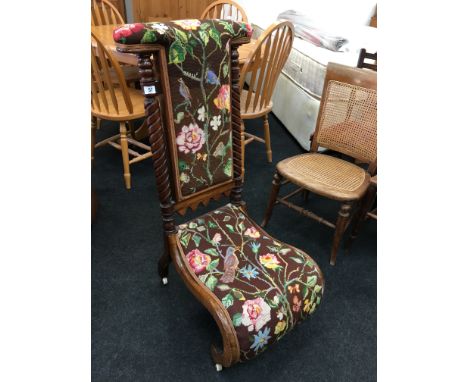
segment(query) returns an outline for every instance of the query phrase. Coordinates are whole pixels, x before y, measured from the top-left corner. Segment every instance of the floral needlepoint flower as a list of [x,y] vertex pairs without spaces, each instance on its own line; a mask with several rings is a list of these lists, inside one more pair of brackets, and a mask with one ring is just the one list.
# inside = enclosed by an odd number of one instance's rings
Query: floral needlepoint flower
[[295,312],[299,312],[301,308],[302,302],[297,296],[296,294],[293,299],[293,311]]
[[127,24],[114,30],[113,33],[114,40],[117,41],[121,40],[123,38],[128,37],[135,33],[139,32],[145,28],[144,24],[138,23],[134,23],[136,24]]
[[165,31],[169,29],[167,25],[160,23],[153,23],[149,26],[151,26],[151,28],[156,30],[159,34],[163,35],[165,32]]
[[260,243],[254,242],[250,244],[250,246],[252,250],[255,254],[257,254],[261,245]]
[[295,283],[297,284],[294,284],[294,286],[288,286],[289,293],[291,293],[291,294],[295,292],[298,293],[300,292],[299,284]]
[[217,98],[215,98],[213,102],[217,108],[221,110],[226,109],[229,113],[230,111],[230,86],[228,85],[222,85],[219,91]]
[[248,236],[252,238],[259,238],[260,236],[260,232],[254,227],[249,227],[244,233],[244,235]]
[[252,265],[248,264],[248,265],[240,269],[239,271],[243,276],[249,280],[257,277],[259,273]]
[[180,181],[184,183],[189,183],[190,179],[189,175],[183,172],[183,173],[180,174]]
[[277,258],[274,254],[269,253],[265,255],[259,257],[260,261],[266,268],[273,269],[273,270],[278,268],[280,267],[279,263],[280,264]]
[[199,274],[204,271],[210,262],[211,261],[211,257],[210,256],[203,253],[197,249],[194,249],[187,254],[186,257],[190,265],[190,266],[195,273],[195,274]]
[[278,334],[285,330],[286,325],[286,322],[284,321],[280,321],[276,324],[274,334]]
[[181,27],[186,30],[196,30],[201,24],[200,20],[194,19],[189,19],[185,20],[181,20],[173,21],[173,23]]
[[197,112],[198,112],[198,120],[204,122],[206,118],[207,114],[204,106],[200,107],[202,108],[199,108]]
[[275,295],[273,299],[273,303],[277,305],[278,304],[280,300],[278,295]]
[[256,352],[267,344],[269,339],[272,337],[268,335],[270,334],[270,328],[266,327],[263,331],[261,331],[257,334],[254,335],[254,341],[250,348],[254,350]]
[[210,125],[214,131],[217,131],[218,129],[221,124],[221,115],[218,115],[213,117],[210,123]]
[[285,315],[286,315],[286,311],[285,311],[284,307],[281,307],[277,314],[277,318],[280,320],[282,320]]
[[216,74],[216,73],[211,70],[208,70],[206,74],[206,82],[213,85],[220,85],[220,82]]
[[177,135],[176,142],[180,151],[186,154],[190,152],[195,153],[200,150],[205,142],[205,135],[203,130],[196,124],[191,123],[189,126],[183,126],[182,131]]
[[312,302],[314,301],[312,300],[306,299],[304,302],[304,306],[303,308],[304,312],[309,313],[309,314],[313,312],[315,310],[316,304]]
[[271,310],[270,306],[265,302],[263,298],[259,297],[252,300],[248,300],[244,302],[243,306],[242,319],[242,324],[247,327],[248,331],[253,331],[255,327],[255,331],[259,331],[271,318],[270,312]]
[[212,240],[211,240],[214,245],[219,244],[219,243],[222,239],[222,237],[220,233],[216,233],[213,237]]

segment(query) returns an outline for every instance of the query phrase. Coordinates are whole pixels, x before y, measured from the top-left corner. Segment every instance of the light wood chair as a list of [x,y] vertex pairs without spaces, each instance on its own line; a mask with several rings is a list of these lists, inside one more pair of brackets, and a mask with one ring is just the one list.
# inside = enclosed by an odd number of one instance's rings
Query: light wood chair
[[233,1],[229,0],[220,0],[212,3],[204,10],[200,18],[203,19],[227,19],[240,22],[244,22],[248,23],[248,19],[246,13],[242,7],[237,3]]
[[[263,118],[264,134],[264,139],[253,134],[245,132],[244,123],[242,123],[244,134],[243,150],[245,150],[245,146],[255,140],[265,144],[268,163],[272,161],[272,155],[268,117],[269,113],[272,109],[273,105],[271,98],[279,76],[284,65],[291,51],[294,37],[294,27],[292,23],[287,21],[273,23],[260,37],[255,47],[251,52],[243,66],[240,78],[240,85],[242,90],[241,97],[241,116],[242,120],[248,119]],[[248,89],[244,89],[249,74]]]
[[[302,214],[335,229],[330,262],[334,266],[341,238],[349,222],[350,213],[354,204],[366,193],[371,177],[376,173],[377,153],[377,103],[376,86],[377,76],[375,71],[353,68],[331,62],[328,66],[320,108],[310,153],[298,155],[284,160],[277,164],[271,193],[263,223],[264,227],[268,222],[275,204],[279,203],[291,208]],[[341,202],[341,207],[335,224],[302,207],[292,203],[288,199],[304,190]],[[347,156],[368,165],[367,171],[354,163],[318,152],[319,146]],[[280,187],[288,182],[300,187],[282,198],[278,196]]]
[[115,6],[106,0],[91,0],[91,25],[96,26],[102,25],[117,24],[123,24],[125,23],[124,19]]
[[[135,139],[128,137],[129,133],[127,126],[135,120],[145,117],[144,98],[140,90],[129,88],[121,68],[113,56],[98,39],[95,35],[90,33],[95,42],[95,47],[91,46],[91,64],[92,70],[91,74],[92,94],[91,114],[92,142],[91,146],[92,160],[94,160],[94,149],[107,144],[121,151],[123,163],[125,185],[127,189],[131,189],[131,182],[130,165],[145,159],[151,157],[151,148]],[[107,120],[120,122],[120,133],[96,143],[97,118]],[[129,143],[145,151],[142,154],[128,147]],[[131,154],[133,159],[128,158]]]

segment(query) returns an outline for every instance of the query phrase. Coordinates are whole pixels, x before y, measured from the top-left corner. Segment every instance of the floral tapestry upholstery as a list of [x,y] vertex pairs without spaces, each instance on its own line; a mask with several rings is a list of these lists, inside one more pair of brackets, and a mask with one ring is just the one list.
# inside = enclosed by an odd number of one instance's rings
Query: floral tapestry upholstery
[[222,303],[229,313],[238,338],[241,352],[240,359],[244,361],[253,358],[282,337],[298,323],[314,312],[321,301],[324,288],[324,283],[321,271],[313,259],[302,251],[292,246],[276,241],[259,227],[236,206],[229,204],[180,226],[178,236],[188,264],[199,280],[205,284]]
[[166,47],[171,98],[174,126],[173,150],[177,152],[177,165],[174,170],[181,197],[187,197],[214,185],[221,184],[232,179],[233,171],[231,114],[230,41],[235,38],[250,37],[252,30],[249,24],[227,20],[202,20],[193,19],[173,21],[165,23],[127,24],[114,30],[114,41],[125,44],[144,44],[159,43]]

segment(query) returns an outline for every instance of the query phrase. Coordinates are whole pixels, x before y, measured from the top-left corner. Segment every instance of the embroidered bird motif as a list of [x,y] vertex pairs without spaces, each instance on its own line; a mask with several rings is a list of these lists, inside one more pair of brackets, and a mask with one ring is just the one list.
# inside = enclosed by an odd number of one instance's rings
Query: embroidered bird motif
[[224,273],[220,280],[225,283],[229,283],[233,282],[235,277],[235,273],[238,267],[239,263],[239,261],[235,253],[235,248],[233,247],[228,247],[224,261]]
[[213,85],[220,85],[220,82],[217,76],[212,70],[208,70],[206,74],[206,82]]
[[180,79],[178,80],[180,84],[179,87],[179,92],[181,95],[185,100],[187,102],[191,105],[191,99],[192,99],[189,88],[187,86],[182,78],[178,78]]

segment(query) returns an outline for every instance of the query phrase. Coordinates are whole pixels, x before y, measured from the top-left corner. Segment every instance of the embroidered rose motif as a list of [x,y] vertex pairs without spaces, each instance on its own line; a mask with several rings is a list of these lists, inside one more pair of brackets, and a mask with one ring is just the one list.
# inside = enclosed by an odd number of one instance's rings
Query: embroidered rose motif
[[260,236],[260,232],[254,227],[249,227],[244,233],[244,235],[248,236],[252,238],[259,238]]
[[196,124],[192,123],[188,126],[183,126],[182,131],[177,135],[176,142],[180,151],[186,154],[190,152],[195,153],[200,150],[205,142],[205,136],[204,131]]
[[181,20],[173,21],[173,23],[181,27],[186,30],[196,30],[201,24],[200,20],[194,19],[189,19],[185,20]]
[[248,23],[244,23],[244,26],[247,31],[247,37],[251,37],[253,32],[253,30],[252,26]]
[[259,297],[252,300],[248,300],[244,302],[243,306],[242,319],[242,324],[247,327],[248,331],[252,331],[255,327],[255,331],[259,331],[271,318],[270,312],[271,310],[270,306],[265,302],[263,298]]
[[197,249],[194,249],[187,254],[186,257],[192,269],[195,273],[196,274],[198,274],[204,271],[210,262],[211,261],[211,257],[210,256],[203,253]]
[[220,89],[217,97],[213,101],[216,107],[221,110],[226,109],[229,113],[230,111],[230,86],[228,85],[222,85]]
[[280,264],[277,258],[274,254],[269,253],[265,255],[259,257],[260,261],[266,268],[273,269],[273,270],[278,268],[280,267],[279,263]]
[[144,29],[146,27],[142,24],[140,23],[136,23],[134,24],[127,24],[121,27],[114,30],[113,35],[115,41],[117,41],[124,37],[127,37]]

